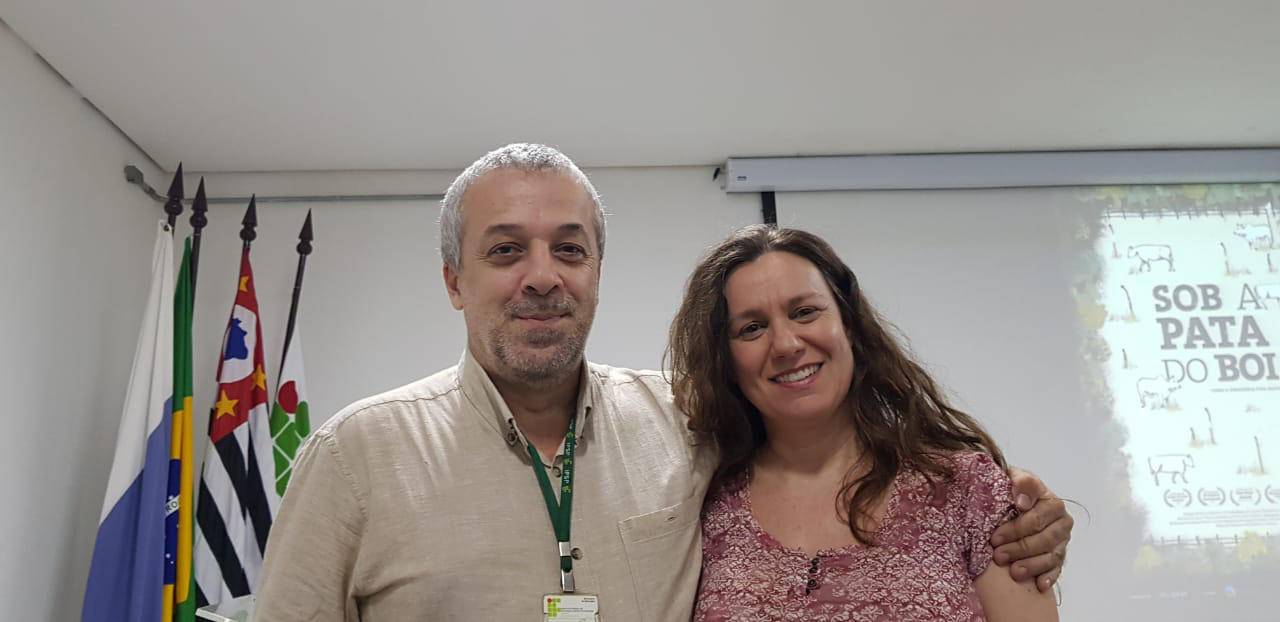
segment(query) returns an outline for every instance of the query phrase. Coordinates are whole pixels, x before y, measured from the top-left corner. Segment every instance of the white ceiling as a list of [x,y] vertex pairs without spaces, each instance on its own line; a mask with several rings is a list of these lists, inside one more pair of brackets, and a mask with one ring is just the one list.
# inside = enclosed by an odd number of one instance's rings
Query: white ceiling
[[1097,0],[839,1],[714,0],[431,2],[421,0],[347,1],[0,0],[0,17],[167,170],[183,159],[190,172],[460,168],[492,147],[520,139],[554,143],[585,166],[713,164],[737,156],[1280,145],[1280,1]]

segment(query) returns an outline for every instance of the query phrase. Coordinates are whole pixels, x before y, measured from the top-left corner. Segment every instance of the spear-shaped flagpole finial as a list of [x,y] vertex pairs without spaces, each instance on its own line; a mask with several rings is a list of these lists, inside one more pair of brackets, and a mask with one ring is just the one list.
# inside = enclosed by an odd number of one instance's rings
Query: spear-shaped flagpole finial
[[299,242],[296,249],[299,254],[304,256],[310,254],[312,250],[311,243],[313,239],[312,224],[312,217],[311,210],[309,209],[302,228],[299,235]]
[[198,232],[208,224],[207,215],[208,210],[204,179],[202,175],[199,182],[198,188],[192,203],[192,214],[190,218],[190,223],[195,231]]
[[197,191],[192,204],[192,214],[189,221],[193,229],[192,244],[192,252],[190,266],[191,289],[194,299],[198,272],[198,266],[203,228],[208,224],[206,214],[208,210],[205,189],[204,178],[201,176]]
[[164,208],[164,210],[167,215],[167,222],[172,231],[175,226],[177,217],[181,214],[183,209],[182,202],[184,197],[183,184],[183,172],[182,163],[180,162],[175,173],[167,194],[167,199]]
[[242,228],[240,232],[240,237],[246,246],[256,239],[256,228],[257,224],[256,215],[256,194],[252,195],[245,214],[242,220]]

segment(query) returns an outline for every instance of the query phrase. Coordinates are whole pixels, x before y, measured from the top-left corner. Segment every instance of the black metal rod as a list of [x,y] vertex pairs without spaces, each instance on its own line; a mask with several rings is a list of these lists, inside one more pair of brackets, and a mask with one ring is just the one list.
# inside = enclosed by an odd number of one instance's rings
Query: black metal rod
[[299,242],[296,248],[299,255],[290,309],[287,322],[286,331],[280,362],[280,369],[277,379],[278,383],[282,379],[285,362],[295,330],[297,314],[299,304],[307,257],[312,252],[312,222],[311,211],[309,210],[299,235]]
[[298,261],[290,309],[287,322],[286,333],[282,351],[280,367],[280,374],[277,379],[282,378],[284,363],[289,351],[289,347],[295,331],[297,313],[302,287],[302,283],[304,276],[306,260],[306,255],[300,255]]
[[202,235],[202,230],[207,224],[207,206],[204,181],[203,177],[201,177],[195,197],[192,204],[192,214],[190,218],[190,223],[193,229],[192,242],[192,252],[190,264],[190,275],[193,309],[195,296]]
[[762,219],[764,224],[777,225],[776,200],[775,193],[772,191],[761,192],[762,210]]

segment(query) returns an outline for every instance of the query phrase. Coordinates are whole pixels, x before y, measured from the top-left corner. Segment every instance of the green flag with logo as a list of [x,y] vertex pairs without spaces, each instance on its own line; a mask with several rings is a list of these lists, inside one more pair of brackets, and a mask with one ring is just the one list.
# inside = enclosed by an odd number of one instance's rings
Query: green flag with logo
[[275,401],[270,419],[270,430],[273,438],[275,473],[275,488],[278,494],[283,496],[292,472],[292,464],[299,448],[311,430],[303,368],[300,332],[295,329],[285,353]]

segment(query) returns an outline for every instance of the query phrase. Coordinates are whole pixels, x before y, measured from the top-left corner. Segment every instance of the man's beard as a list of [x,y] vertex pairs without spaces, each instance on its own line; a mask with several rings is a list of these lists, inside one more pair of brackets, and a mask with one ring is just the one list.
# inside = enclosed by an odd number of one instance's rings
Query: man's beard
[[[505,316],[518,324],[519,318],[543,314],[562,315],[570,325],[566,327],[535,327],[519,335],[514,335],[503,331],[501,327],[495,327],[490,334],[494,354],[497,360],[516,375],[516,380],[531,386],[548,385],[578,371],[590,327],[590,319],[577,316],[578,305],[570,299],[563,298],[556,300],[529,300],[509,302],[504,308]],[[537,349],[535,354],[527,349]]]

